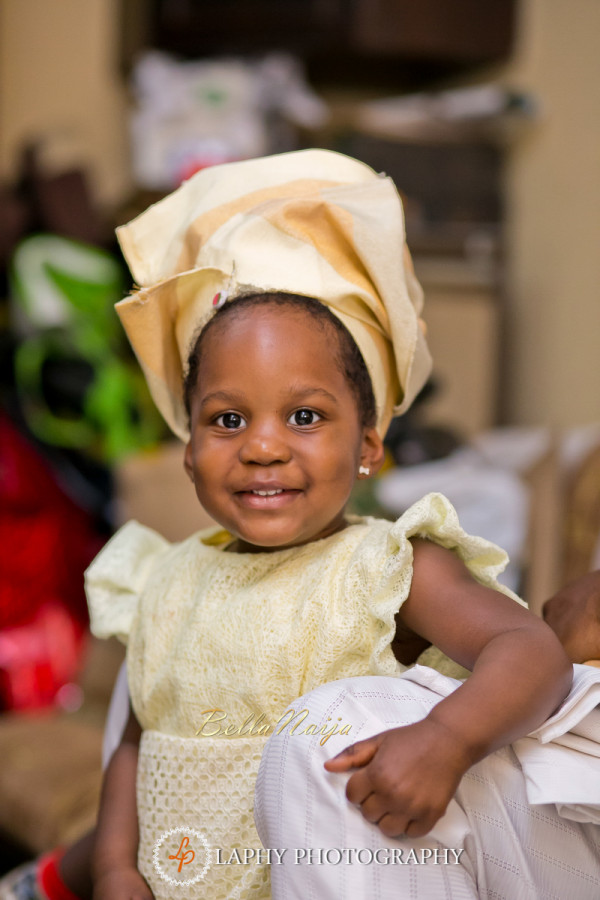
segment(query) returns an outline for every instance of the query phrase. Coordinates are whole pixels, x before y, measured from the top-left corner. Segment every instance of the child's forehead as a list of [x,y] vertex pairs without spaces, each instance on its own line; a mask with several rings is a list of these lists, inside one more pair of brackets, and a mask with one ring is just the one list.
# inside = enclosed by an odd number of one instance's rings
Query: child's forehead
[[338,399],[343,395],[353,394],[340,359],[341,353],[338,335],[328,322],[317,321],[308,311],[284,308],[269,308],[265,306],[247,309],[218,322],[201,347],[195,396],[225,391],[239,392],[247,397],[262,395],[271,399],[320,393]]
[[242,392],[254,400],[261,393],[279,408],[287,403],[287,395],[321,391],[335,397],[340,409],[348,410],[349,402],[362,425],[372,426],[376,419],[375,401],[368,369],[352,336],[326,305],[314,298],[295,295],[279,296],[273,301],[262,297],[244,297],[222,307],[201,333],[190,358],[188,377],[185,384],[186,407],[191,410],[192,396],[204,405],[206,396],[224,390]]
[[237,303],[233,301],[216,321],[214,326],[223,328],[237,324],[239,326],[245,324],[247,328],[250,323],[271,322],[285,324],[300,320],[315,326],[322,321],[327,325],[331,324],[316,314],[307,306],[297,303],[279,303],[266,299],[260,302],[252,304]]
[[310,309],[299,306],[278,306],[274,304],[267,303],[259,305],[233,308],[217,320],[208,331],[202,343],[203,355],[208,348],[219,351],[225,349],[230,341],[241,341],[247,353],[255,349],[259,353],[263,344],[274,338],[285,342],[285,347],[304,348],[313,355],[322,350],[320,337],[324,337],[330,352],[339,353],[340,347],[340,340],[335,328],[327,319],[315,316]]

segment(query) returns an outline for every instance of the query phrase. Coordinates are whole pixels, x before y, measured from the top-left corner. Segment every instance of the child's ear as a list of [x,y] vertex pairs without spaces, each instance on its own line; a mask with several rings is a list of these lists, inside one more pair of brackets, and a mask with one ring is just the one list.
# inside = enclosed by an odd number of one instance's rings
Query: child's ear
[[184,468],[188,476],[193,484],[194,480],[194,477],[192,461],[192,452],[191,441],[188,441],[185,447],[184,458]]
[[383,442],[375,427],[372,427],[364,429],[362,443],[360,462],[360,466],[369,470],[369,475],[371,476],[376,474],[383,464],[385,453]]

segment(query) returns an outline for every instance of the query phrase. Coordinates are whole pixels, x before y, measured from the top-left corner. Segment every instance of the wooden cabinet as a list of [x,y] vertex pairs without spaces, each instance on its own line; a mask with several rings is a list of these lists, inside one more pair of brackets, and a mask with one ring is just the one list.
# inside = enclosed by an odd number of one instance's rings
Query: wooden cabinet
[[470,271],[465,263],[447,261],[436,263],[415,259],[415,268],[425,292],[424,319],[427,325],[427,338],[433,360],[433,374],[437,387],[436,394],[429,399],[423,410],[423,418],[431,425],[448,427],[464,437],[470,437],[497,424],[499,356],[501,325],[501,305],[493,286]]
[[380,67],[396,78],[404,73],[402,62],[410,63],[413,78],[415,64],[433,68],[432,74],[440,74],[440,66],[452,68],[500,60],[508,57],[512,45],[516,0],[121,0],[123,27],[123,48],[127,64],[141,43],[181,55],[195,57],[229,54],[258,54],[275,50],[291,51],[305,60],[310,74],[330,80],[343,79],[367,84]]
[[505,58],[510,51],[513,35],[515,4],[512,0],[358,0],[353,6],[349,42],[357,51],[427,60],[490,61]]

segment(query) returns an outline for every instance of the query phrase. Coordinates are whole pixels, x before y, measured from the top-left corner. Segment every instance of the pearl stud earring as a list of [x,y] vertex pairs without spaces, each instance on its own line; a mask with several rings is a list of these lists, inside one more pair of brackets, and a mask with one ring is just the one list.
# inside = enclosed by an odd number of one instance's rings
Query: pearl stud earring
[[359,475],[364,475],[369,476],[370,474],[370,468],[361,465],[359,468]]

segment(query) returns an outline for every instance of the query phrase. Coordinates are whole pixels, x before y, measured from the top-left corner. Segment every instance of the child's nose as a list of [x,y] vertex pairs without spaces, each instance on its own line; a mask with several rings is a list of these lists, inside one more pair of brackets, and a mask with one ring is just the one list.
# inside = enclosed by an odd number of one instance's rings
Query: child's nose
[[244,463],[253,463],[261,465],[269,465],[276,462],[287,462],[291,457],[291,452],[285,428],[281,427],[278,423],[266,422],[256,422],[246,429],[244,442],[240,451],[240,460]]

